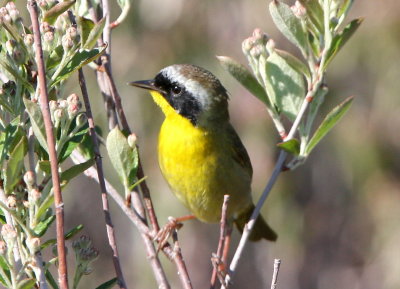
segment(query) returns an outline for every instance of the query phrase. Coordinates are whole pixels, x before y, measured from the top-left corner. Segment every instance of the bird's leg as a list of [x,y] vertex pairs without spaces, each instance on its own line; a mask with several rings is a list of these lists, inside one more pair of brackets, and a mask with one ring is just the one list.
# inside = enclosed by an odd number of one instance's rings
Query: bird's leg
[[187,216],[177,217],[179,218],[171,217],[173,216],[168,217],[168,221],[166,225],[159,230],[154,238],[154,240],[158,242],[159,244],[157,251],[157,252],[161,249],[162,249],[173,232],[178,230],[183,226],[182,222],[197,218],[193,215],[185,215]]

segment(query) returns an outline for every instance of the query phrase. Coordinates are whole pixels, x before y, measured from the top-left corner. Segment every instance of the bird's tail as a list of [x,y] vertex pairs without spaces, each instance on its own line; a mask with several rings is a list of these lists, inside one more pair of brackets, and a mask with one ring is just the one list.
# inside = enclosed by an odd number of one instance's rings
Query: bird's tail
[[[276,241],[277,237],[277,235],[269,226],[261,215],[259,215],[256,221],[252,231],[249,237],[250,241],[257,241],[263,238],[267,240],[274,241]],[[235,221],[234,221],[239,231],[242,233],[246,224],[250,218],[255,208],[253,204],[245,210],[245,211],[241,213]]]

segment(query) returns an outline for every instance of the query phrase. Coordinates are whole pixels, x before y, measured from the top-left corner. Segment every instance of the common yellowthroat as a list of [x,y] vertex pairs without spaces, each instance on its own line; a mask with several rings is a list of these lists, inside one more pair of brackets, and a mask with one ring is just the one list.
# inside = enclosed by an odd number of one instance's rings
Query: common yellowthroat
[[[149,90],[155,103],[160,107],[165,116],[159,135],[158,146],[158,154],[159,164],[163,175],[175,195],[200,221],[213,223],[220,220],[223,197],[226,193],[230,196],[227,214],[229,220],[235,222],[238,228],[242,232],[246,223],[249,219],[254,208],[251,195],[252,166],[247,152],[245,148],[229,120],[227,91],[213,74],[206,70],[197,66],[186,64],[168,66],[160,71],[154,79],[131,82],[130,85]],[[257,241],[263,238],[274,241],[277,237],[276,233],[271,229],[260,215],[257,219],[249,240]]]

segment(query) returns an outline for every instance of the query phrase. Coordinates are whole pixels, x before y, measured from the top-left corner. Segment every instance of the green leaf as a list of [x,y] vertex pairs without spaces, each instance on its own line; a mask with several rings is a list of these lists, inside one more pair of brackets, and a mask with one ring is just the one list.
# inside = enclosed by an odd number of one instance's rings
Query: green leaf
[[40,170],[46,174],[49,175],[51,174],[51,165],[49,160],[41,160],[38,162]]
[[106,18],[104,18],[99,21],[98,21],[90,32],[87,39],[84,44],[83,47],[85,49],[92,49],[96,44],[98,39],[102,33],[105,26],[106,21]]
[[66,64],[55,79],[51,83],[50,87],[52,87],[61,81],[68,78],[71,74],[86,64],[91,62],[97,58],[105,51],[106,47],[102,47],[100,48],[95,48],[91,50],[81,50],[75,53],[75,54]]
[[56,244],[57,240],[56,239],[52,239],[45,241],[42,245],[41,243],[40,250],[44,250],[46,248],[55,244]]
[[91,167],[95,163],[94,159],[91,159],[87,161],[86,162],[75,165],[61,173],[60,178],[62,183],[67,183],[72,179],[81,174],[86,170]]
[[54,278],[49,270],[46,270],[45,273],[46,279],[50,285],[51,285],[53,289],[59,289],[58,285]]
[[296,139],[293,139],[283,142],[277,144],[278,147],[284,150],[289,153],[294,154],[292,155],[298,156],[300,152],[300,144],[298,140]]
[[2,56],[0,59],[0,65],[4,67],[3,68],[13,76],[15,81],[18,82],[20,82],[30,93],[34,93],[35,90],[34,89],[32,85],[23,77],[22,77],[18,71],[14,69],[14,68],[10,63],[14,60],[10,59],[5,60]]
[[37,220],[38,219],[49,210],[50,206],[54,203],[54,194],[49,194],[41,204],[36,215]]
[[273,0],[269,6],[270,13],[272,17],[273,21],[277,27],[286,38],[295,45],[303,52],[306,51],[307,43],[307,39],[306,35],[303,30],[300,19],[295,16],[292,11],[290,7],[286,4],[277,0]]
[[[61,149],[61,151],[59,154],[59,163],[61,163],[69,157],[70,155],[77,147],[83,140],[84,136],[87,134],[88,130],[88,124],[84,124],[79,130],[79,131],[74,134],[74,136],[69,139],[64,145]],[[73,130],[74,126],[73,127],[72,125],[71,130]]]
[[299,0],[302,5],[306,8],[307,14],[310,20],[318,30],[321,34],[324,30],[324,17],[323,10],[318,0]]
[[52,215],[46,219],[45,220],[38,223],[33,230],[36,235],[36,236],[40,237],[44,235],[47,230],[56,218],[55,215]]
[[296,117],[301,106],[303,99],[305,96],[305,89],[303,76],[289,65],[281,56],[276,53],[273,53],[267,58],[265,70],[268,81],[266,83],[266,89],[271,101],[277,108],[278,112],[282,113],[293,121]]
[[117,127],[113,128],[107,136],[106,145],[107,151],[110,158],[112,164],[125,188],[128,188],[135,183],[138,160],[137,149],[129,146],[127,139]]
[[364,19],[363,18],[359,18],[353,20],[344,28],[342,32],[336,35],[332,40],[332,44],[330,48],[327,53],[325,64],[324,63],[324,68],[326,68],[331,61],[344,45],[350,38],[358,28],[360,26]]
[[321,124],[318,128],[309,142],[306,147],[306,155],[309,155],[314,148],[326,135],[336,124],[344,115],[347,112],[351,105],[354,97],[349,97],[344,101],[333,109],[325,118]]
[[[4,273],[7,276],[2,276],[4,275],[0,274],[0,283],[4,285],[5,288],[7,288],[8,284],[11,284],[11,279],[10,268],[8,264],[6,258],[5,260],[4,256],[0,256],[0,267],[3,269]],[[4,278],[7,278],[7,283],[6,280]]]
[[6,165],[4,179],[5,184],[4,186],[6,194],[11,193],[15,185],[20,181],[22,169],[24,168],[24,158],[27,152],[28,148],[27,140],[26,136],[23,136],[10,154],[9,159]]
[[304,75],[307,79],[310,79],[311,77],[310,72],[307,66],[301,61],[296,57],[288,52],[287,52],[283,50],[275,49],[274,52],[275,52],[282,58],[287,62],[287,64],[299,73]]
[[34,131],[35,136],[39,143],[46,152],[48,153],[46,136],[44,123],[42,114],[40,108],[38,104],[31,101],[31,100],[25,98],[23,99],[26,109],[26,110],[29,116],[33,131]]
[[82,224],[80,224],[78,225],[65,234],[65,239],[68,240],[72,238],[81,231],[84,227]]
[[338,18],[342,17],[346,17],[354,1],[355,0],[344,0],[343,3],[340,8],[337,15]]
[[52,25],[56,20],[58,16],[59,16],[66,11],[73,5],[74,5],[76,1],[74,0],[65,0],[61,2],[60,2],[48,10],[44,15],[44,21],[45,21]]
[[223,68],[227,71],[239,82],[251,93],[268,106],[270,107],[270,103],[269,103],[267,95],[264,89],[252,74],[247,70],[245,66],[237,62],[230,57],[222,56],[217,56],[217,57],[221,64]]
[[17,284],[17,289],[30,289],[34,288],[36,283],[36,279],[30,278],[29,279],[25,279],[21,281]]
[[46,69],[49,70],[54,68],[60,65],[64,52],[62,45],[59,45],[53,49],[50,54],[46,62]]
[[91,31],[95,25],[95,23],[91,20],[87,18],[79,16],[78,15],[77,20],[78,26],[81,39],[81,48],[83,48],[83,47],[86,42]]
[[109,289],[113,287],[117,284],[118,279],[116,278],[114,278],[102,284],[95,288],[98,289]]

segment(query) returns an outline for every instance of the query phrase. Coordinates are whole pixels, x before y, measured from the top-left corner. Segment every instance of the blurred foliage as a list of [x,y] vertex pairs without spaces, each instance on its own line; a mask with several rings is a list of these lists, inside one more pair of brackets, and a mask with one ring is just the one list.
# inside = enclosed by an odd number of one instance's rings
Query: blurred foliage
[[[283,259],[278,283],[280,288],[376,288],[399,289],[400,249],[400,230],[398,225],[400,206],[400,148],[397,131],[400,124],[399,71],[396,59],[400,46],[398,10],[400,2],[389,0],[379,4],[375,1],[355,1],[350,18],[363,16],[366,20],[352,39],[333,61],[327,79],[331,95],[342,96],[355,95],[355,100],[351,110],[338,126],[315,150],[306,164],[296,171],[283,174],[262,212],[279,233],[278,243],[254,243],[248,247],[235,279],[235,288],[265,288],[269,285],[274,256]],[[274,27],[268,14],[268,2],[259,0],[214,1],[176,0],[161,1],[151,0],[133,1],[127,21],[114,31],[112,47],[113,68],[130,122],[138,138],[145,169],[161,223],[170,215],[178,216],[188,213],[170,193],[159,172],[156,155],[156,138],[162,116],[146,93],[140,94],[124,84],[129,81],[153,77],[160,68],[170,64],[188,62],[200,65],[214,72],[231,94],[230,110],[232,121],[249,152],[255,171],[253,186],[255,197],[262,191],[274,163],[278,136],[274,131],[263,104],[238,85],[217,63],[215,55],[229,55],[245,64],[241,51],[241,43],[257,26],[268,33],[283,48],[295,54],[294,46],[286,42]],[[85,229],[93,238],[93,242],[102,253],[94,266],[98,277],[111,279],[113,270],[106,248],[106,235],[102,225],[102,212],[97,195],[97,184],[81,179],[79,183],[72,183],[71,192],[86,189],[78,199],[67,194],[65,202],[67,225],[79,223],[88,224]],[[180,232],[180,241],[183,245],[183,253],[196,288],[208,287],[211,252],[216,250],[218,227],[193,221],[186,224]],[[135,284],[135,288],[149,288],[155,285],[148,265],[143,261],[144,255],[137,232],[116,208],[112,206],[119,244],[128,284]],[[102,102],[93,102],[97,123],[105,123]],[[97,88],[92,87],[89,93],[93,99],[100,98]],[[327,97],[327,107],[333,107],[337,102]],[[98,285],[83,282],[88,289]],[[180,286],[175,280],[171,285],[176,289]],[[169,273],[173,275],[175,270],[171,265]]]

